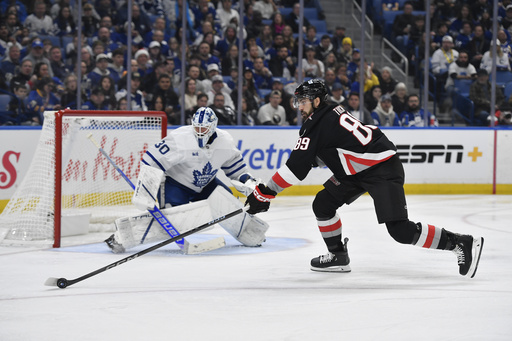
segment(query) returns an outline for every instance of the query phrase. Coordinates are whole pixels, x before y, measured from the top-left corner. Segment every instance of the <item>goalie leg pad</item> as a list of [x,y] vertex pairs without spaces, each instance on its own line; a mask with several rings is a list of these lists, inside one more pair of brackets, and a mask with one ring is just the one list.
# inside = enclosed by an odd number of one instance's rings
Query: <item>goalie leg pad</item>
[[[155,220],[148,232],[148,227],[154,217],[148,212],[146,212],[135,216],[120,218],[115,221],[116,229],[115,238],[126,250],[142,243],[148,243],[169,239],[169,235]],[[169,208],[161,210],[178,232],[182,234],[212,220],[213,219],[207,200],[196,202]]]
[[[223,228],[232,236],[244,245],[252,247],[261,245],[265,239],[265,232],[268,230],[269,226],[265,221],[255,216],[244,213],[245,214],[235,216],[218,224]],[[220,216],[224,214],[238,209],[243,207],[244,204],[219,185],[208,199],[212,214],[215,216]]]

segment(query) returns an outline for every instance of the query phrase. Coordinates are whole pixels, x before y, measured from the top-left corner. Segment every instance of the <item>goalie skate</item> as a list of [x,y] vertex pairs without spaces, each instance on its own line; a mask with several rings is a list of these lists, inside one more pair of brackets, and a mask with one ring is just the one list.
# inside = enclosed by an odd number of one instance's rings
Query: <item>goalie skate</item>
[[105,240],[105,242],[110,249],[111,249],[113,253],[124,253],[125,251],[125,249],[122,244],[120,244],[116,241],[115,236],[113,233],[110,237]]
[[477,270],[483,246],[484,240],[482,237],[475,238],[469,235],[462,235],[457,238],[456,247],[451,251],[456,254],[458,261],[459,269],[459,273],[463,276],[468,276],[471,278],[473,278]]
[[350,265],[349,267],[350,260],[347,247],[348,238],[345,238],[345,241],[343,245],[343,251],[333,253],[329,252],[325,255],[322,255],[311,260],[311,270],[315,271],[324,272],[350,272],[351,270]]

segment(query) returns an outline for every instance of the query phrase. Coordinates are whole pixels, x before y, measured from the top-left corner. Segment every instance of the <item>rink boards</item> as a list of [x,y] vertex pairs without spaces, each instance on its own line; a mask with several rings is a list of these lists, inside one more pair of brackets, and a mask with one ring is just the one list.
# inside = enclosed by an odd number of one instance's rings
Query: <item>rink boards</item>
[[[404,165],[406,176],[406,190],[408,194],[463,194],[467,193],[478,194],[512,194],[512,155],[505,146],[512,145],[512,130],[481,128],[394,129],[388,128],[383,131],[397,146],[398,154]],[[233,136],[236,145],[242,152],[250,171],[253,175],[266,181],[285,163],[298,137],[298,127],[223,127]],[[0,209],[2,209],[21,182],[32,160],[40,133],[40,129],[1,128],[0,137]],[[282,194],[295,195],[308,195],[316,193],[324,182],[331,174],[328,169],[314,168],[301,184],[288,189]],[[89,142],[84,141],[84,146]]]

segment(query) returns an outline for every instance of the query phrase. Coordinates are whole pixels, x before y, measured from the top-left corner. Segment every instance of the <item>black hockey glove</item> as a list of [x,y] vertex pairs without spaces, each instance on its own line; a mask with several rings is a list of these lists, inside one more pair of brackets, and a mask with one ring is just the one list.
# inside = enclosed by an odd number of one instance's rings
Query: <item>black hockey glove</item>
[[247,213],[254,215],[255,214],[268,211],[270,204],[270,200],[274,198],[277,193],[263,184],[261,182],[247,198],[245,205],[249,205],[250,207]]

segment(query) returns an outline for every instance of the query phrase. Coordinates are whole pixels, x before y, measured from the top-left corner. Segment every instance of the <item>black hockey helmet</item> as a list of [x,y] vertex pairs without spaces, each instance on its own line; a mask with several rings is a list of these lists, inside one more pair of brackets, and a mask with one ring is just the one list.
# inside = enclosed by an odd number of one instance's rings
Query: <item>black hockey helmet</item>
[[315,98],[319,97],[321,101],[320,105],[326,101],[328,97],[328,93],[327,89],[323,80],[319,79],[311,79],[304,82],[297,87],[294,93],[294,106],[298,107],[300,99],[309,98],[312,102]]

